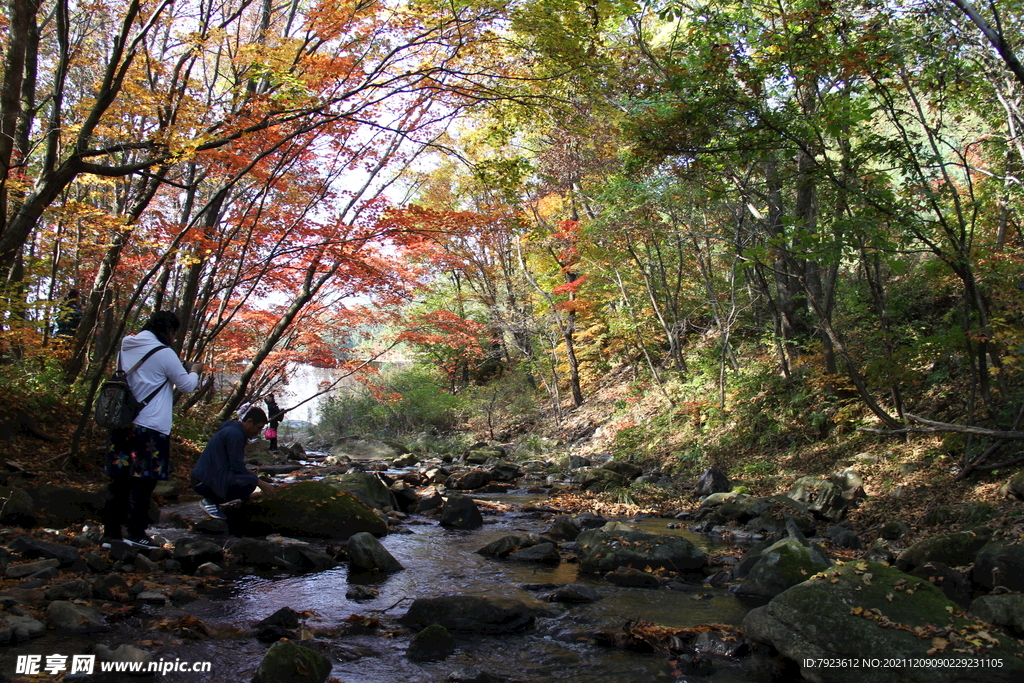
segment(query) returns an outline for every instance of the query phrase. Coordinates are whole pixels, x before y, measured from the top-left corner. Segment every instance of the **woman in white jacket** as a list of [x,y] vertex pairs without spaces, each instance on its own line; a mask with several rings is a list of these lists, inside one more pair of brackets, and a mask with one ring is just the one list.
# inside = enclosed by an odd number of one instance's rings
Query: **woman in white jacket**
[[[187,393],[195,390],[199,383],[199,374],[204,369],[202,363],[194,363],[187,371],[171,346],[180,327],[180,322],[176,314],[170,311],[160,311],[153,314],[138,335],[125,337],[121,345],[119,362],[124,369],[130,369],[152,349],[159,349],[126,378],[134,396],[140,402],[153,395],[129,428],[111,430],[106,470],[111,479],[102,518],[104,529],[103,545],[108,547],[113,541],[121,541],[138,548],[159,548],[146,534],[149,521],[149,504],[157,481],[168,478],[170,441],[174,389]],[[128,533],[122,537],[122,525]]]

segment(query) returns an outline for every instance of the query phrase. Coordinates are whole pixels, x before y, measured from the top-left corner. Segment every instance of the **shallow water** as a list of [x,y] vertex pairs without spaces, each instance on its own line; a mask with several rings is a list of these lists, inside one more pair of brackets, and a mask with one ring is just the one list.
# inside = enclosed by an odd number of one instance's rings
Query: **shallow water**
[[[147,641],[159,660],[212,661],[212,672],[200,674],[173,672],[152,679],[165,683],[237,683],[250,681],[268,646],[246,633],[211,639],[180,642],[164,631],[146,629],[143,623],[191,615],[214,627],[247,627],[284,606],[311,614],[304,623],[313,630],[334,628],[352,615],[379,616],[387,630],[415,598],[454,594],[508,597],[535,604],[548,614],[526,633],[496,636],[456,634],[459,650],[443,662],[418,664],[405,658],[410,633],[389,637],[371,635],[326,639],[316,643],[335,664],[331,675],[345,683],[424,683],[447,680],[448,673],[465,666],[524,683],[568,681],[583,683],[650,683],[666,668],[665,657],[602,648],[583,642],[588,631],[620,631],[626,622],[642,620],[681,629],[709,623],[738,624],[752,606],[728,591],[704,587],[700,593],[618,587],[592,576],[578,576],[576,564],[563,562],[556,566],[489,559],[476,553],[479,548],[506,535],[544,532],[550,525],[552,516],[526,512],[494,514],[485,513],[485,526],[475,531],[447,530],[428,518],[414,518],[404,527],[413,533],[390,535],[380,540],[406,569],[390,575],[349,575],[347,565],[314,574],[249,576],[236,579],[224,591],[180,607],[142,608],[142,613],[117,624],[114,631],[94,638],[109,645]],[[597,588],[604,598],[594,604],[574,605],[535,602],[538,594],[519,587],[527,583],[565,584],[576,580]],[[645,532],[683,535],[707,552],[725,547],[722,542],[681,529],[666,529],[667,519],[619,519]],[[7,651],[8,656],[20,653],[88,652],[87,639],[74,644],[51,635]],[[381,591],[375,599],[358,603],[347,599],[344,594],[352,583],[368,584]],[[543,498],[514,493],[480,497],[523,506],[543,503]],[[740,671],[719,668],[713,680],[719,683],[752,681]],[[152,532],[172,539],[182,535],[182,530],[153,528]]]
[[[665,666],[664,658],[607,649],[580,642],[587,632],[597,630],[619,631],[627,621],[643,620],[670,627],[685,628],[709,623],[738,624],[751,606],[729,591],[706,588],[700,593],[616,587],[596,577],[578,576],[576,564],[563,562],[556,566],[489,559],[475,552],[484,545],[509,534],[539,533],[550,527],[550,518],[540,519],[534,514],[512,513],[485,517],[485,527],[472,531],[446,530],[432,520],[405,526],[414,533],[388,535],[381,542],[406,568],[391,575],[349,575],[346,565],[316,574],[243,577],[220,599],[202,599],[183,608],[162,609],[162,615],[191,614],[209,623],[246,624],[264,618],[282,607],[316,613],[305,621],[310,628],[332,628],[352,615],[378,615],[387,626],[406,612],[412,598],[462,594],[512,598],[536,605],[550,614],[527,633],[501,636],[458,635],[459,652],[441,663],[415,664],[404,657],[409,635],[390,639],[377,636],[348,637],[337,640],[324,651],[334,662],[333,676],[346,683],[383,683],[443,681],[450,672],[465,665],[528,683],[565,679],[589,683],[649,683]],[[176,656],[219,661],[223,670],[201,678],[176,673],[180,680],[238,681],[250,678],[267,646],[250,639],[199,643],[176,648]],[[584,606],[536,602],[537,593],[519,587],[528,583],[564,584],[577,580],[595,587],[604,599]],[[668,530],[664,519],[623,520],[646,532],[683,535],[709,552],[723,544],[685,530]],[[344,597],[350,583],[368,584],[381,591],[375,599],[358,603]],[[503,495],[501,501],[531,504],[536,498]],[[368,648],[373,654],[348,661],[352,648]],[[746,680],[726,677],[715,680]]]

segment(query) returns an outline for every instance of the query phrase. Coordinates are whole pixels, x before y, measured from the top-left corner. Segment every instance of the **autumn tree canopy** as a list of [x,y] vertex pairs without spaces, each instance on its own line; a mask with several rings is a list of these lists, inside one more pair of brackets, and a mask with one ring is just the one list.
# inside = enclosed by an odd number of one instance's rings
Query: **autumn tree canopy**
[[[346,362],[359,332],[385,326],[444,369],[451,392],[516,371],[547,392],[555,409],[585,404],[590,387],[613,368],[629,364],[673,407],[703,413],[671,386],[712,376],[714,388],[696,402],[725,409],[752,366],[769,364],[784,379],[798,378],[840,405],[857,405],[887,430],[905,427],[919,386],[948,364],[972,388],[954,410],[963,421],[1015,428],[1019,403],[1022,125],[1019,8],[1011,3],[833,1],[688,3],[666,0],[285,3],[139,1],[127,3],[8,0],[2,12],[4,65],[0,93],[0,272],[4,273],[3,356],[12,364],[41,355],[58,359],[65,382],[95,387],[121,335],[152,309],[175,308],[183,314],[182,356],[230,369],[234,385],[218,404],[224,416],[245,396],[275,386],[293,361],[327,366]],[[51,324],[72,287],[82,293],[82,319],[73,339],[51,342]]]

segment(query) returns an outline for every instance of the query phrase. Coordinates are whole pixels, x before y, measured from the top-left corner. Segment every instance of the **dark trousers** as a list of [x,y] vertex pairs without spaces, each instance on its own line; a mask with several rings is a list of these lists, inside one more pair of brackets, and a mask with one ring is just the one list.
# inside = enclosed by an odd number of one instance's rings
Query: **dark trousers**
[[106,502],[102,515],[105,536],[120,538],[122,525],[126,528],[129,537],[142,537],[150,523],[149,512],[153,491],[157,483],[156,479],[131,476],[126,472],[112,476],[108,486]]
[[211,502],[218,505],[235,499],[247,500],[257,487],[257,476],[248,472],[248,474],[233,474],[227,490],[227,494],[224,498],[216,494],[210,486],[194,478],[191,481],[193,490]]

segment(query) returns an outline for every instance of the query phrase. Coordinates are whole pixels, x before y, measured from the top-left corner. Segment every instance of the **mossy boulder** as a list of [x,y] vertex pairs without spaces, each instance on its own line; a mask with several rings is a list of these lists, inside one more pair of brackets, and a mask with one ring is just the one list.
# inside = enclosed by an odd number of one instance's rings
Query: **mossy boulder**
[[630,480],[618,473],[602,467],[588,469],[581,475],[580,482],[580,488],[586,491],[597,492],[602,492],[614,488],[619,488],[628,486]]
[[[836,566],[779,594],[767,605],[750,611],[742,626],[749,639],[769,644],[800,666],[803,679],[815,683],[942,683],[974,681],[1009,682],[1023,680],[1024,664],[1019,643],[1003,635],[987,633],[980,639],[976,634],[987,631],[982,622],[959,615],[958,607],[928,582],[881,563],[855,562]],[[867,666],[827,668],[812,664],[823,659],[847,659],[862,662],[864,658],[935,661],[935,666]],[[941,660],[964,657],[1002,660],[1002,668],[971,669],[943,668]],[[964,633],[979,644],[963,641],[954,646],[953,641]],[[971,655],[955,651],[955,647],[971,650]]]
[[314,650],[287,640],[281,640],[271,645],[260,664],[252,683],[324,683],[330,675],[332,664],[325,656]]
[[1019,542],[995,542],[987,544],[979,551],[974,561],[972,577],[974,583],[988,589],[994,588],[997,584],[1016,591],[1024,591],[1024,545]]
[[376,474],[369,472],[352,472],[347,474],[331,475],[323,478],[323,482],[333,487],[353,494],[371,508],[382,510],[391,509],[397,509],[397,502],[393,493],[390,489]]
[[497,447],[482,447],[472,449],[466,452],[464,456],[464,462],[468,464],[474,464],[481,465],[486,464],[493,460],[505,458],[505,452],[503,448]]
[[1000,490],[1002,495],[1015,498],[1019,500],[1024,498],[1024,469],[1011,476],[1003,485]]
[[796,538],[785,538],[764,549],[756,563],[750,569],[743,583],[738,589],[740,593],[765,597],[773,597],[793,586],[805,581],[809,577],[828,568],[832,563],[817,547],[801,544]]
[[972,563],[979,552],[991,539],[992,530],[984,526],[978,529],[934,536],[915,543],[898,555],[895,566],[902,571],[911,571],[931,561],[940,561],[952,567],[966,565]]
[[346,539],[359,531],[378,535],[386,533],[386,523],[355,495],[324,482],[306,481],[278,488],[276,496],[253,499],[233,510],[226,510],[231,533],[238,535],[259,536],[275,533],[284,535],[315,538]]
[[608,531],[597,529],[582,532],[577,538],[581,573],[602,574],[615,570],[620,567],[647,568],[664,568],[676,571],[686,571],[702,568],[706,563],[706,555],[689,540],[679,536],[650,534],[638,531]]
[[641,467],[628,462],[612,460],[601,465],[601,469],[605,469],[619,474],[629,480],[635,479],[641,475],[643,471]]

